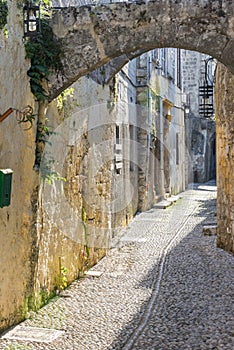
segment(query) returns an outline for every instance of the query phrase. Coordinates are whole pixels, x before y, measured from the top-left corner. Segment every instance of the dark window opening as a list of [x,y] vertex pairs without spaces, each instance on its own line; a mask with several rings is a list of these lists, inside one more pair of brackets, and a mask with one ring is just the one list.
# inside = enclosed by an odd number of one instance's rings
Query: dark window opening
[[116,126],[116,143],[119,144],[120,144],[120,128],[117,124]]
[[177,84],[178,88],[180,88],[181,90],[182,86],[182,82],[181,67],[181,50],[179,49],[177,49]]

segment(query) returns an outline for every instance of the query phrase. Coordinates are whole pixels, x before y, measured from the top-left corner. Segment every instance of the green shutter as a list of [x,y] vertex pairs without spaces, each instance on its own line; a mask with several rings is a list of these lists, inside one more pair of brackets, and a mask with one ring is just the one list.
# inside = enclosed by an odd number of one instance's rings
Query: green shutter
[[0,207],[8,206],[10,205],[11,191],[12,177],[13,171],[10,169],[0,169]]

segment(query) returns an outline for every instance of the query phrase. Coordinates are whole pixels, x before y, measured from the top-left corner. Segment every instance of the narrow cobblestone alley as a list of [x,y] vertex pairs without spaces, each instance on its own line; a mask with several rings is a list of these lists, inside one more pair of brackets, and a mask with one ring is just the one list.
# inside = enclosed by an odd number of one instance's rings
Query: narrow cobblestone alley
[[[56,298],[38,312],[33,314],[16,329],[20,328],[25,340],[9,338],[9,333],[0,339],[0,349],[11,350],[15,349],[76,350],[144,350],[222,350],[234,350],[234,257],[215,246],[215,236],[205,236],[202,231],[203,225],[216,223],[216,188],[212,181],[207,184],[198,186],[183,193],[177,202],[165,210],[154,208],[144,213],[139,214],[124,232],[117,244],[91,271],[96,271],[96,276],[89,276],[75,282],[64,292],[62,297]],[[46,333],[41,332],[41,338],[36,341],[29,340],[34,335],[32,327],[37,327],[62,331],[54,340],[46,343]]]

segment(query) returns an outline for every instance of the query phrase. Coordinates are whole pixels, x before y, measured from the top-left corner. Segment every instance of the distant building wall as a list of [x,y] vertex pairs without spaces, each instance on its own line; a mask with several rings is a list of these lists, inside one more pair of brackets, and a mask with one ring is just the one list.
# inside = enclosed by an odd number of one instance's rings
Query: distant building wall
[[215,121],[203,117],[199,113],[199,86],[204,85],[205,73],[205,60],[209,57],[201,53],[190,51],[182,50],[183,72],[183,91],[187,96],[186,104],[189,108],[189,114],[186,115],[186,139],[188,163],[188,182],[204,182],[216,177],[215,154],[215,142],[216,138],[215,125]]
[[160,139],[162,143],[164,158],[163,162],[161,162],[161,168],[163,169],[164,193],[171,194],[176,194],[184,190],[186,185],[185,162],[185,139],[184,110],[182,89],[181,82],[181,73],[182,64],[181,57],[181,50],[170,48],[168,49],[157,49],[155,55],[153,81],[152,85],[157,97],[160,102],[158,106],[159,120],[161,124],[161,132]]

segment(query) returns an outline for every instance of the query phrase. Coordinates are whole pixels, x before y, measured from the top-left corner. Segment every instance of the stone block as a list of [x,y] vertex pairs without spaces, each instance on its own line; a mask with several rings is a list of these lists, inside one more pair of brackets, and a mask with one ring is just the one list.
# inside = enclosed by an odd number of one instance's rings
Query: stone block
[[207,225],[203,226],[203,234],[207,236],[209,236],[216,235],[217,233],[217,225]]

